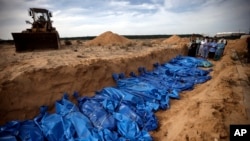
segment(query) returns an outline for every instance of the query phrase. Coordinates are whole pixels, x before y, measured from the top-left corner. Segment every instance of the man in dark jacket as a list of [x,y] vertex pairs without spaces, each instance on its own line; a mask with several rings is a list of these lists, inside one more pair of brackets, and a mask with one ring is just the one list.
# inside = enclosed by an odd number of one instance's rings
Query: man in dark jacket
[[248,49],[247,56],[247,62],[250,63],[250,37],[248,37],[246,41],[247,41],[247,51]]
[[197,45],[195,41],[193,39],[192,42],[191,42],[189,47],[188,48],[188,56],[195,57],[196,57],[196,51]]

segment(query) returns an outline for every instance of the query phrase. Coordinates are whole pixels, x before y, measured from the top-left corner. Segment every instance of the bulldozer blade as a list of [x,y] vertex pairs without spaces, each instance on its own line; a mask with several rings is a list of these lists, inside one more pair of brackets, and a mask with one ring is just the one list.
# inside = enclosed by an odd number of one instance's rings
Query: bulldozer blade
[[18,52],[27,51],[40,50],[55,49],[59,49],[60,47],[59,37],[57,33],[12,33],[13,38],[15,43],[16,51]]

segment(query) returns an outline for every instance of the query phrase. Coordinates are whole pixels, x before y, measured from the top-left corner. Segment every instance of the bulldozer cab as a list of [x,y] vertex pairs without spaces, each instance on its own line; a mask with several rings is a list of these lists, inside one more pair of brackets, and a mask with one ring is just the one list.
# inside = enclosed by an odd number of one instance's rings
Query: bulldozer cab
[[26,21],[26,23],[32,24],[32,27],[23,31],[20,33],[12,33],[13,38],[15,43],[17,53],[18,52],[27,51],[46,49],[59,49],[60,47],[59,35],[56,29],[52,26],[52,22],[50,19],[52,16],[51,12],[46,9],[38,8],[30,8],[29,10],[29,14],[32,18],[34,22]]
[[52,20],[51,22],[50,17],[52,17],[51,11],[50,13],[49,11],[45,9],[35,8],[30,8],[29,15],[33,18],[32,29],[30,29],[34,32],[42,32],[51,31],[52,29]]

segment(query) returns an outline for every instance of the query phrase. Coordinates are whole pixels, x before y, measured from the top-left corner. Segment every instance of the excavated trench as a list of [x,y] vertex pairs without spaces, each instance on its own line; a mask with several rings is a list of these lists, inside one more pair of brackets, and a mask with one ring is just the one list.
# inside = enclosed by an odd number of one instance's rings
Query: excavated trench
[[132,71],[137,73],[137,68],[141,66],[145,67],[149,70],[153,70],[153,64],[157,62],[159,63],[163,63],[178,55],[187,55],[187,49],[183,47],[178,49],[170,48],[166,48],[161,50],[157,50],[145,55],[138,55],[133,57],[112,59],[96,59],[85,65],[79,64],[72,66],[60,66],[55,68],[41,69],[32,70],[21,74],[14,79],[10,81],[6,81],[2,83],[0,91],[1,95],[0,104],[0,113],[1,119],[0,124],[3,124],[8,121],[13,120],[18,120],[31,119],[35,116],[39,114],[39,107],[43,105],[48,105],[51,112],[54,108],[54,102],[62,97],[64,93],[68,93],[73,100],[72,94],[75,90],[82,96],[89,96],[94,95],[94,92],[108,86],[112,86],[115,85],[112,77],[112,73],[119,73],[124,72],[127,76]]

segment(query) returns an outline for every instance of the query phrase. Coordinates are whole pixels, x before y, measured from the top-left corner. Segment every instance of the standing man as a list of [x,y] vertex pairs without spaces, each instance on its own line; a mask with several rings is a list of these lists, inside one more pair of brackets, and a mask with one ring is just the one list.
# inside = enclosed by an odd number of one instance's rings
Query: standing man
[[210,46],[210,41],[207,37],[205,40],[206,40],[203,46],[202,51],[202,58],[207,59],[208,55],[208,53]]
[[199,50],[198,51],[198,55],[199,57],[203,57],[203,49],[205,42],[206,44],[205,38],[202,38],[200,44]]
[[247,51],[248,49],[247,56],[247,62],[250,63],[250,37],[247,37],[247,41],[246,39],[247,43]]
[[218,44],[217,43],[216,39],[212,39],[214,40],[210,43],[209,53],[208,54],[208,58],[213,59],[214,59],[215,53],[217,49]]
[[195,57],[196,57],[196,50],[197,46],[195,41],[193,40],[191,43],[191,44],[188,51],[188,56]]
[[223,42],[223,40],[220,40],[218,44],[217,43],[217,48],[215,52],[214,60],[216,61],[220,59],[222,56],[224,51],[225,45]]
[[201,38],[197,37],[196,40],[196,56],[199,57],[199,50],[201,43]]

